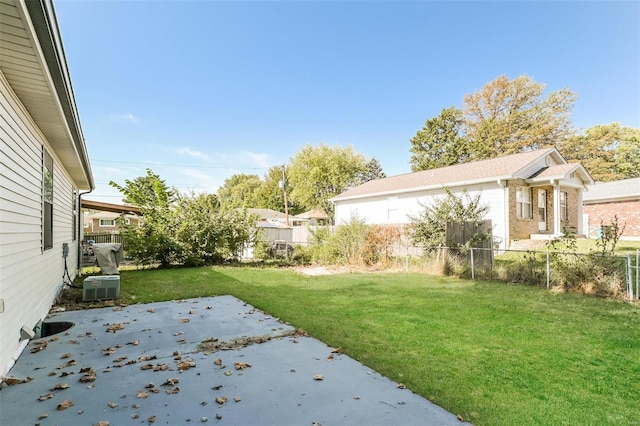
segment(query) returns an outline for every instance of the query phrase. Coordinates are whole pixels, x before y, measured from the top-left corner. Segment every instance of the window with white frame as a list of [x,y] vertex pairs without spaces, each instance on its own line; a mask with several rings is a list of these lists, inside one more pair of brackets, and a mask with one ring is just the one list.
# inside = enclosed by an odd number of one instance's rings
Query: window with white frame
[[524,219],[532,219],[532,192],[531,188],[525,187],[517,187],[516,190],[516,212],[517,218]]
[[568,196],[567,192],[561,192],[560,195],[560,207],[561,219],[564,221],[568,221],[569,218],[568,213]]
[[99,222],[99,226],[102,227],[115,227],[116,225],[116,220],[114,219],[100,219]]

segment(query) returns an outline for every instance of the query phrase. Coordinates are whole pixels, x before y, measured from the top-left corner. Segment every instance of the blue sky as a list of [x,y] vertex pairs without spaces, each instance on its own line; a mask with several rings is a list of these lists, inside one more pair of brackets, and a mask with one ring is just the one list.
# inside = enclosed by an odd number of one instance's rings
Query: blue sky
[[180,191],[214,192],[234,173],[252,173],[263,176],[269,166],[286,163],[305,144],[349,145],[367,157],[377,157],[388,175],[410,172],[410,140],[428,119],[439,114],[442,108],[461,105],[463,97],[504,73],[510,79],[525,74],[546,85],[548,92],[566,87],[579,95],[571,118],[575,126],[582,129],[615,121],[640,128],[640,2],[462,1],[443,2],[297,1],[56,1],[55,5],[97,189],[85,198],[118,203],[122,197],[107,184],[110,179],[120,183],[144,174],[147,166]]

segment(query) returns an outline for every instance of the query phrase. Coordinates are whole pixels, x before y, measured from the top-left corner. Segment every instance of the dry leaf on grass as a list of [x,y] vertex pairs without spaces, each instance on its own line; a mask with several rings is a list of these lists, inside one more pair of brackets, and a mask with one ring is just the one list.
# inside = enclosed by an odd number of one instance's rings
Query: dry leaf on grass
[[74,405],[72,401],[70,400],[65,400],[61,402],[61,403],[57,405],[57,409],[58,411],[62,411]]

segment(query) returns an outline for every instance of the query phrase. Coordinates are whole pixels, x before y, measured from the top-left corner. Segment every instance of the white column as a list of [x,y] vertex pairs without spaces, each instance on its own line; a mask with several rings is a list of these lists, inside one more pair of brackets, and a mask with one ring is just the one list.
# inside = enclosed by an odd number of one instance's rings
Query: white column
[[578,202],[577,209],[578,214],[577,223],[577,234],[582,234],[584,233],[583,226],[583,193],[582,188],[578,188],[578,199],[577,204]]
[[554,213],[553,234],[556,235],[562,235],[561,222],[560,196],[560,186],[559,182],[554,183],[553,209]]

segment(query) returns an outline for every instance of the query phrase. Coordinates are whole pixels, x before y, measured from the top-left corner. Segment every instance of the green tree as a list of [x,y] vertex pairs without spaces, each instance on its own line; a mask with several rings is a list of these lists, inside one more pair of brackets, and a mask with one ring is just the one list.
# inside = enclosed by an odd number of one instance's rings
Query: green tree
[[[284,189],[280,186],[283,179],[283,170],[282,166],[273,166],[268,170],[263,179],[260,186],[255,193],[255,207],[260,208],[268,208],[277,211],[284,212]],[[304,212],[304,209],[297,203],[291,199],[290,195],[292,187],[288,182],[288,178],[285,176],[289,213],[293,215]]]
[[490,208],[485,204],[481,204],[479,193],[474,196],[469,195],[465,189],[460,196],[458,196],[445,187],[445,196],[441,198],[437,198],[432,205],[423,205],[423,210],[416,216],[410,216],[410,236],[414,244],[419,244],[428,249],[432,249],[446,245],[446,226],[448,222],[462,223],[467,222],[478,222],[483,221]]
[[377,159],[373,157],[366,163],[365,168],[358,178],[358,183],[361,184],[373,180],[384,178],[387,176],[382,169],[382,167]]
[[558,148],[568,161],[581,161],[585,167],[596,181],[609,181],[636,177],[640,177],[640,130],[622,126],[616,122],[605,125],[597,125],[587,129],[582,134],[563,140]]
[[545,85],[537,82],[524,74],[510,81],[506,76],[502,75],[486,84],[479,90],[464,97],[463,106],[465,136],[475,159],[482,159],[517,153],[527,150],[553,146],[574,133],[571,126],[570,113],[577,98],[575,94],[566,88],[543,95]]
[[221,206],[227,209],[248,208],[252,208],[256,206],[256,192],[262,183],[258,175],[250,174],[236,174],[225,180],[224,184],[218,189],[218,196]]
[[176,191],[172,189],[162,180],[158,174],[153,173],[151,169],[147,168],[145,176],[138,177],[133,180],[125,180],[125,185],[122,186],[113,181],[109,181],[109,185],[117,189],[124,195],[123,203],[138,206],[141,210],[148,209],[166,209],[172,202],[176,200]]
[[472,156],[463,132],[464,122],[462,111],[452,106],[442,110],[439,116],[427,119],[423,127],[411,140],[411,150],[412,155],[410,160],[412,171],[420,171],[462,163],[469,161]]
[[347,189],[359,183],[359,178],[366,170],[366,159],[360,154],[355,153],[351,147],[343,148],[339,146],[330,147],[324,144],[315,147],[308,144],[292,158],[289,170],[289,182],[292,186],[291,195],[292,200],[298,203],[308,210],[317,208],[322,209],[330,218],[334,217],[333,205],[330,200]]

